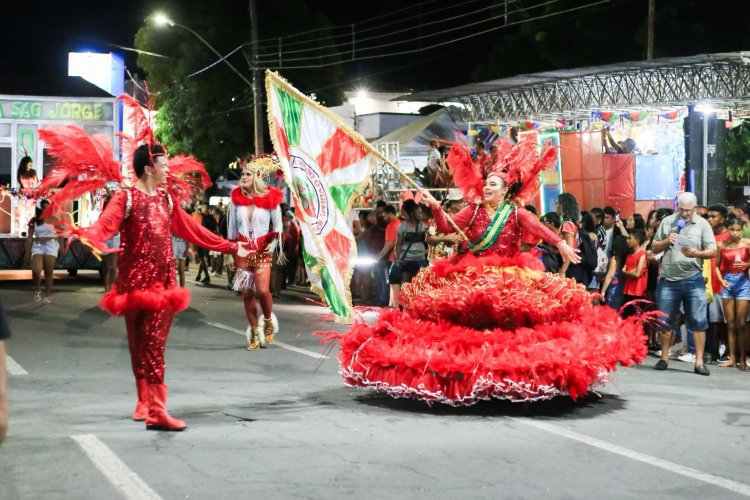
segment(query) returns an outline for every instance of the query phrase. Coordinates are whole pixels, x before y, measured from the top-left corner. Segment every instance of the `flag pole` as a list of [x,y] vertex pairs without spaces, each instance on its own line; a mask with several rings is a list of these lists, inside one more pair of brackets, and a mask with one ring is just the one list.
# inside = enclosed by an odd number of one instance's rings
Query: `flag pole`
[[[424,188],[417,184],[415,180],[402,171],[399,167],[387,158],[379,151],[372,147],[368,144],[370,151],[382,161],[404,178],[418,191],[420,191]],[[443,209],[439,207],[443,213],[447,221],[452,227],[454,230],[464,241],[469,242],[469,239],[466,235]]]
[[[420,192],[423,188],[373,146],[362,136],[356,131],[351,129],[348,125],[342,122],[340,118],[325,107],[308,97],[290,84],[276,72],[266,69],[266,85],[269,86],[269,76],[277,84],[297,95],[303,99],[309,102],[312,107],[316,108],[345,131],[344,132],[361,146],[369,151],[407,180],[413,186]],[[465,234],[445,211],[440,207],[446,219],[454,230],[464,241],[469,242],[469,238]],[[268,111],[270,117],[271,110],[269,106]]]

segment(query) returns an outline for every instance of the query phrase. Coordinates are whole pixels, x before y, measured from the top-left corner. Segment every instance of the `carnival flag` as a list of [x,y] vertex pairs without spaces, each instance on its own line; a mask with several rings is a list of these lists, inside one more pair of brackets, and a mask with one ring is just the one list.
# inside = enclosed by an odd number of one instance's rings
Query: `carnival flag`
[[292,194],[303,237],[303,256],[313,291],[326,301],[338,322],[349,322],[354,318],[349,286],[356,256],[356,246],[348,220],[352,199],[366,187],[375,159],[373,148],[357,133],[348,127],[331,111],[305,96],[274,72],[266,71],[266,82],[270,135],[284,172],[284,176]]

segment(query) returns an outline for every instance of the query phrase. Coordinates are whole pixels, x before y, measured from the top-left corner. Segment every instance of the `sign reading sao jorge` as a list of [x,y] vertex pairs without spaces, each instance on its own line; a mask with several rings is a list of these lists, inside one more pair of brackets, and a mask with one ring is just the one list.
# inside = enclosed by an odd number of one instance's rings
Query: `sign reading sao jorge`
[[54,120],[59,121],[113,121],[113,104],[109,102],[67,101],[50,101],[18,100],[0,99],[0,119]]

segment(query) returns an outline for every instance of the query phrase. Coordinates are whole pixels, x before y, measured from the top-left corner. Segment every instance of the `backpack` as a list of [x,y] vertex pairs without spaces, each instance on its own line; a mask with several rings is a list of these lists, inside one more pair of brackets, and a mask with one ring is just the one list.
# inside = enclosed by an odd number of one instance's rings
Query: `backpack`
[[561,259],[557,248],[547,243],[541,243],[536,248],[540,254],[540,259],[545,268],[545,272],[556,273],[559,271]]
[[593,239],[588,234],[584,232],[584,238],[579,229],[577,237],[578,248],[580,251],[581,261],[580,265],[589,272],[593,272],[598,268],[599,262],[597,246]]
[[584,232],[585,238],[581,234],[580,229],[577,233],[577,245],[580,252],[581,262],[578,264],[569,264],[566,274],[566,277],[575,279],[579,283],[588,286],[592,279],[593,273],[597,266],[597,251],[596,244],[587,233]]

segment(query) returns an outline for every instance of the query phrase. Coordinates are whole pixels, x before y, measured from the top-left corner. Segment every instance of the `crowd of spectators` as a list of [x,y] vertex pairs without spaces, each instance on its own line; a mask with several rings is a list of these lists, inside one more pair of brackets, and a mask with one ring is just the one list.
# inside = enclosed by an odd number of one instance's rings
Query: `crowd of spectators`
[[[696,373],[707,375],[706,363],[747,368],[750,283],[747,270],[750,266],[750,207],[742,200],[729,207],[719,204],[699,206],[691,193],[683,193],[678,200],[680,209],[658,208],[645,214],[634,213],[622,218],[619,210],[610,206],[583,209],[572,194],[561,193],[554,212],[541,214],[540,221],[588,257],[575,266],[563,263],[555,247],[524,237],[521,248],[536,255],[546,270],[576,280],[592,292],[592,299],[619,312],[625,317],[642,314],[658,308],[667,315],[662,324],[647,322],[648,349],[662,360],[655,367],[662,370],[672,360],[694,363]],[[432,222],[431,209],[411,199],[398,203],[377,200],[369,207],[352,210],[350,222],[357,246],[358,255],[350,288],[356,304],[397,307],[401,285],[410,281],[422,267],[465,251],[457,234],[439,234]],[[289,285],[308,285],[302,254],[303,244],[299,223],[289,206],[282,204],[283,224],[282,246],[286,261],[284,265],[274,262],[270,290],[276,296]],[[179,270],[193,263],[198,266],[198,281],[207,284],[226,273],[227,287],[231,288],[233,270],[231,258],[176,243],[175,256]],[[423,183],[442,188],[443,210],[449,214],[456,213],[466,205],[459,190],[453,187],[438,141],[432,141]],[[226,237],[226,208],[220,203],[212,207],[198,204],[194,216],[203,226]],[[479,170],[491,162],[494,152],[477,140],[473,156]],[[184,287],[184,272],[180,270],[180,282]],[[726,255],[734,259],[729,264]]]

